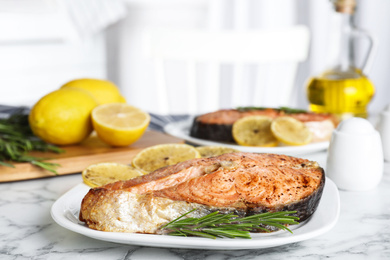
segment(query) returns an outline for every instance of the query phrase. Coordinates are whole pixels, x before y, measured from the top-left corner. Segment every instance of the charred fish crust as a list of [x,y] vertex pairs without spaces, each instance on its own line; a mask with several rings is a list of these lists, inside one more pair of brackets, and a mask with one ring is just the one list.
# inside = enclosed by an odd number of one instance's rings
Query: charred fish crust
[[300,218],[298,222],[303,222],[309,219],[313,215],[317,208],[320,202],[323,191],[325,184],[325,174],[323,169],[321,168],[322,175],[320,183],[318,187],[313,193],[302,199],[285,205],[279,205],[275,207],[269,207],[262,205],[247,204],[249,210],[245,213],[248,216],[267,212],[290,211],[296,211],[298,212],[292,215]]
[[106,192],[106,190],[102,188],[97,187],[97,188],[90,189],[89,191],[83,199],[81,205],[81,207],[79,215],[79,220],[83,222],[86,222],[86,220],[83,215],[82,212],[84,212],[86,208],[90,209],[92,207],[96,200],[98,200],[101,196],[105,196]]
[[232,135],[232,124],[213,124],[203,123],[202,121],[198,120],[198,117],[194,118],[194,119],[190,129],[190,136],[197,138],[216,141],[227,142],[234,143],[234,139]]
[[119,182],[90,190],[81,203],[80,220],[84,221],[90,228],[106,231],[147,233],[156,233],[160,226],[193,209],[198,209],[195,214],[200,217],[216,211],[226,214],[232,213],[241,217],[266,212],[274,212],[284,210],[296,210],[300,221],[307,220],[315,211],[319,204],[325,183],[325,172],[317,163],[307,160],[284,155],[244,153],[231,153],[214,157],[199,159],[195,159],[157,170],[149,174],[132,180]]
[[323,174],[323,179],[322,177],[321,182],[317,190],[312,193],[312,194],[301,200],[296,202],[289,205],[284,206],[282,210],[289,211],[293,210],[298,212],[295,215],[300,218],[299,222],[302,222],[307,220],[313,215],[317,208],[320,202],[322,194],[325,184],[325,174]]

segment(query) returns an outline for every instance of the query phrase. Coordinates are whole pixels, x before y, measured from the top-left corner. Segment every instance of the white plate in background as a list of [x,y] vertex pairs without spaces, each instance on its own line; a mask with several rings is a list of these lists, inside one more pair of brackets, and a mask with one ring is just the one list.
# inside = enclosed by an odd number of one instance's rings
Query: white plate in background
[[324,142],[312,143],[306,145],[298,146],[288,146],[266,147],[257,147],[241,146],[236,144],[232,144],[208,140],[197,138],[190,136],[190,128],[193,120],[184,120],[170,123],[165,126],[164,129],[165,132],[175,137],[183,139],[188,142],[197,145],[205,145],[203,146],[217,145],[229,147],[244,152],[263,153],[267,153],[284,154],[292,156],[317,152],[328,149],[329,143],[328,141]]

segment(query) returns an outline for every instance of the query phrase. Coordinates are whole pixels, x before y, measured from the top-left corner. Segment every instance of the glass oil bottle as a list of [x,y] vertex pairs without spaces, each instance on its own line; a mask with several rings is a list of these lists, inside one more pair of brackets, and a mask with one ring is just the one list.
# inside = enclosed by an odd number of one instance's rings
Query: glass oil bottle
[[[367,107],[375,92],[374,86],[364,73],[368,64],[371,62],[374,43],[373,38],[366,32],[357,28],[353,24],[353,15],[355,11],[356,4],[355,0],[333,0],[332,3],[339,23],[338,36],[333,39],[338,41],[335,46],[338,46],[337,55],[334,64],[329,68],[319,75],[310,79],[307,86],[307,97],[310,104],[309,109],[314,112],[323,113],[331,113],[337,116],[341,120],[354,116],[368,118]],[[360,68],[355,65],[354,48],[355,41],[360,38],[367,38],[369,43],[368,53],[365,57],[363,64]]]

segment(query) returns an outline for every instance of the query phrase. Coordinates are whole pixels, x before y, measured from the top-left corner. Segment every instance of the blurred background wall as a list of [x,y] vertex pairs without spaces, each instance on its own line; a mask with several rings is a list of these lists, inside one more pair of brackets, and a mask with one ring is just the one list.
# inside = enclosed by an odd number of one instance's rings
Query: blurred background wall
[[[156,113],[154,104],[157,97],[152,95],[155,82],[152,63],[144,53],[144,34],[150,28],[198,28],[208,30],[228,29],[233,30],[276,28],[297,24],[304,24],[310,28],[311,38],[310,54],[308,60],[300,65],[296,81],[293,106],[307,108],[308,103],[305,94],[305,84],[308,78],[321,70],[327,59],[328,47],[327,42],[331,33],[330,29],[332,8],[328,0],[135,0],[56,0],[0,0],[0,104],[19,105],[30,106],[45,94],[60,87],[64,83],[73,79],[83,77],[106,78],[117,84],[129,103]],[[356,17],[357,25],[373,33],[380,43],[372,66],[367,75],[376,86],[377,92],[369,108],[370,112],[377,112],[390,102],[390,48],[390,1],[376,0],[357,0],[358,6]],[[171,80],[180,94],[181,67],[172,65],[172,70],[177,71],[177,76]],[[284,74],[277,67],[267,72],[276,77]],[[277,92],[277,80],[266,88]]]

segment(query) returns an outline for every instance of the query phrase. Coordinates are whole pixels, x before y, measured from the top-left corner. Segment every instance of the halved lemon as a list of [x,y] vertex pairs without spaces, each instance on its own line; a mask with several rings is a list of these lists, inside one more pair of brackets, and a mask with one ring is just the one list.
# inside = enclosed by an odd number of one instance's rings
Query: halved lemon
[[271,127],[272,118],[265,116],[248,116],[242,118],[238,120],[233,124],[232,133],[234,140],[240,145],[249,146],[272,147],[278,145],[278,140],[274,136],[271,131],[270,125]]
[[100,105],[93,109],[92,114],[92,121],[94,129],[101,140],[110,145],[115,146],[127,146],[138,140],[144,133],[150,122],[150,116],[148,113],[128,104],[122,103],[110,103],[106,104]]
[[91,187],[97,187],[102,186],[106,184],[122,180],[127,180],[143,175],[143,173],[137,169],[132,166],[124,164],[116,163],[100,163],[94,164],[89,166],[82,171],[82,178],[85,184]]
[[312,139],[312,133],[305,125],[305,124],[298,120],[287,116],[282,116],[284,117],[279,117],[274,120],[271,125],[271,130],[273,134],[279,141],[284,143],[288,145],[295,145],[293,146],[304,145],[310,143]]
[[216,156],[221,155],[227,153],[239,152],[238,150],[233,148],[222,146],[200,146],[195,148],[200,154],[202,158],[204,158]]
[[185,144],[160,144],[162,145],[157,145],[146,148],[141,151],[133,158],[132,165],[136,168],[141,170],[147,173],[166,166],[173,165],[186,160],[197,158],[201,157],[199,152],[193,146]]

